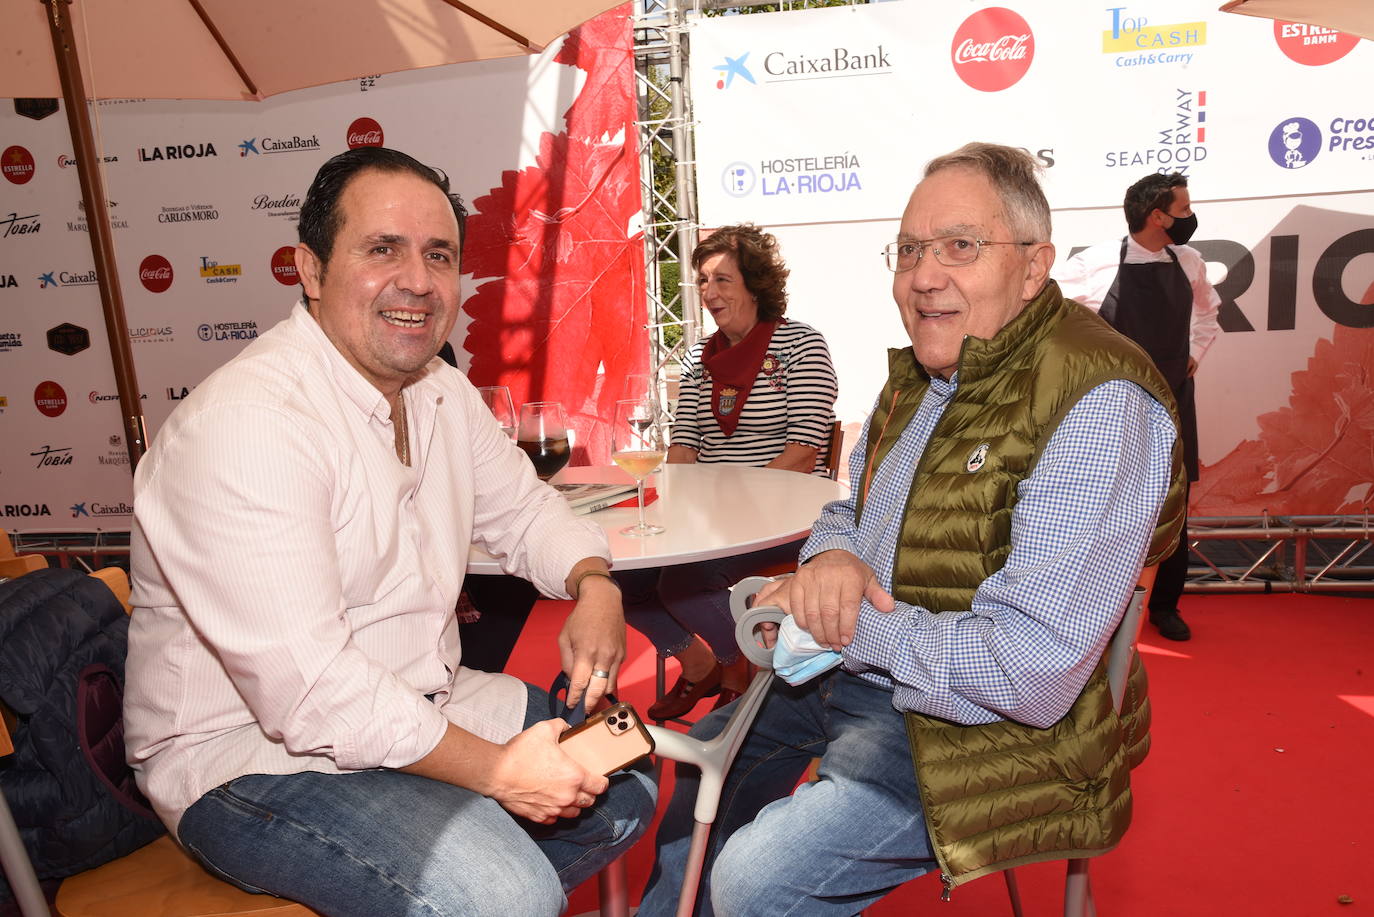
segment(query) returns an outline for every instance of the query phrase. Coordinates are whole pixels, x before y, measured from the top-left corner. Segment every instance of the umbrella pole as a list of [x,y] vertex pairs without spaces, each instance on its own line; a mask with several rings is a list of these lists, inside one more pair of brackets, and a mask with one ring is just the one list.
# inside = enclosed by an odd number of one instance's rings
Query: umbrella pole
[[69,13],[72,0],[41,0],[48,12],[48,22],[61,83],[82,193],[86,206],[86,215],[123,421],[131,475],[146,449],[146,428],[140,401],[141,395],[134,368],[128,328],[114,253],[112,232],[104,183],[94,142],[86,94]]

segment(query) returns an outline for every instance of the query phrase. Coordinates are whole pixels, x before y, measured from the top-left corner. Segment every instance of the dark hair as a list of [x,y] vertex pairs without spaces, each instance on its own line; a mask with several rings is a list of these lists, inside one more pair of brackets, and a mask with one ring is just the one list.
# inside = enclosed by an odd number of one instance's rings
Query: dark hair
[[346,187],[357,175],[369,170],[390,173],[408,172],[436,186],[450,200],[458,226],[460,252],[466,233],[465,229],[467,213],[460,196],[449,192],[449,179],[443,172],[425,165],[404,153],[383,147],[362,146],[334,156],[321,166],[308,191],[300,213],[298,232],[300,242],[310,248],[320,260],[322,269],[327,265],[343,218],[339,202]]
[[744,223],[719,228],[697,246],[691,255],[691,266],[698,271],[706,260],[718,254],[729,253],[734,256],[746,288],[756,299],[758,308],[758,320],[762,322],[778,320],[785,314],[787,304],[786,281],[789,273],[780,256],[776,238],[752,224]]
[[1004,208],[1007,227],[1018,238],[1014,241],[1049,241],[1051,237],[1051,220],[1050,209],[1039,180],[1039,164],[1027,151],[1018,148],[983,142],[972,142],[952,152],[932,159],[923,171],[926,178],[947,168],[966,168],[981,174],[992,184]]
[[1172,203],[1176,187],[1187,187],[1188,181],[1182,173],[1175,172],[1168,174],[1153,173],[1139,180],[1127,189],[1123,204],[1129,232],[1134,233],[1142,229],[1151,213],[1157,209],[1167,212]]

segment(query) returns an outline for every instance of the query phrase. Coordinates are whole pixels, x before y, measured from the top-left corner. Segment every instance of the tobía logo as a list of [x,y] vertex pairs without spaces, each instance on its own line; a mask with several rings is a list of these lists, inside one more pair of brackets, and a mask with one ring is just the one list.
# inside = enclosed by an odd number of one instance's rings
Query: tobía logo
[[154,293],[161,293],[166,291],[171,285],[173,281],[173,271],[169,261],[163,256],[156,254],[151,254],[144,258],[140,265],[139,273],[140,281],[147,290]]
[[1276,165],[1288,169],[1298,169],[1306,167],[1316,158],[1322,147],[1322,135],[1319,127],[1313,122],[1305,118],[1295,117],[1283,121],[1272,130],[1268,144],[1269,155]]
[[45,380],[36,387],[34,394],[35,405],[39,412],[50,418],[59,416],[65,411],[68,403],[66,394],[62,387],[54,381]]
[[1348,54],[1360,40],[1358,36],[1315,25],[1276,20],[1273,27],[1275,42],[1282,53],[1294,62],[1308,66],[1322,66],[1339,60]]
[[369,117],[359,117],[350,124],[346,136],[348,148],[352,149],[362,146],[383,146],[384,136],[381,126],[377,121]]
[[28,183],[35,175],[35,160],[28,150],[21,146],[14,145],[7,148],[0,155],[0,173],[13,184],[21,185]]
[[292,286],[299,282],[298,274],[294,261],[294,246],[282,246],[273,253],[270,264],[270,268],[273,278],[283,285]]
[[1018,13],[1002,7],[990,7],[976,12],[967,18],[955,33],[951,49],[952,62],[957,75],[970,87],[980,91],[991,92],[1005,90],[1020,80],[1028,70],[1034,56],[1034,36],[1028,24]]

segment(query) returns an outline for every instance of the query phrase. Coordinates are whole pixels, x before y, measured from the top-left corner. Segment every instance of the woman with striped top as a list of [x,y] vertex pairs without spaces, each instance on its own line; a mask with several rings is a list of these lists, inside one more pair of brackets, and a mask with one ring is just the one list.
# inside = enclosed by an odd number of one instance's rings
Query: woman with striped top
[[[668,463],[728,462],[808,473],[823,472],[838,383],[823,336],[809,325],[785,319],[787,274],[774,237],[749,224],[721,228],[695,248],[692,258],[703,308],[712,314],[718,331],[692,348],[684,364]],[[728,587],[763,566],[795,560],[799,543],[719,560],[620,574],[628,622],[649,637],[661,655],[675,655],[683,671],[671,691],[647,710],[650,718],[661,720],[684,715],[703,697],[719,694],[718,707],[741,693],[749,681],[748,663],[740,655],[728,606]]]

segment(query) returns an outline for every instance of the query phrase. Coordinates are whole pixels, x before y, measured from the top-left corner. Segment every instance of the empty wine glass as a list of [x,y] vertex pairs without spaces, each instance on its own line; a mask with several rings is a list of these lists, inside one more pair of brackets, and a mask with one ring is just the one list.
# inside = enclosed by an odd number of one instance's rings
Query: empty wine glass
[[563,408],[558,402],[531,402],[522,406],[519,417],[516,444],[529,456],[540,479],[547,480],[564,467],[570,459],[570,446],[567,426]]
[[664,531],[663,527],[646,523],[644,513],[645,480],[663,461],[666,453],[663,432],[652,405],[646,398],[621,400],[616,403],[612,431],[612,456],[615,463],[633,477],[637,483],[638,510],[639,520],[637,524],[622,529],[620,533],[634,538],[658,534]]
[[513,408],[513,404],[508,387],[500,385],[480,386],[478,390],[482,399],[497,421],[504,433],[514,440],[516,429],[516,416]]

